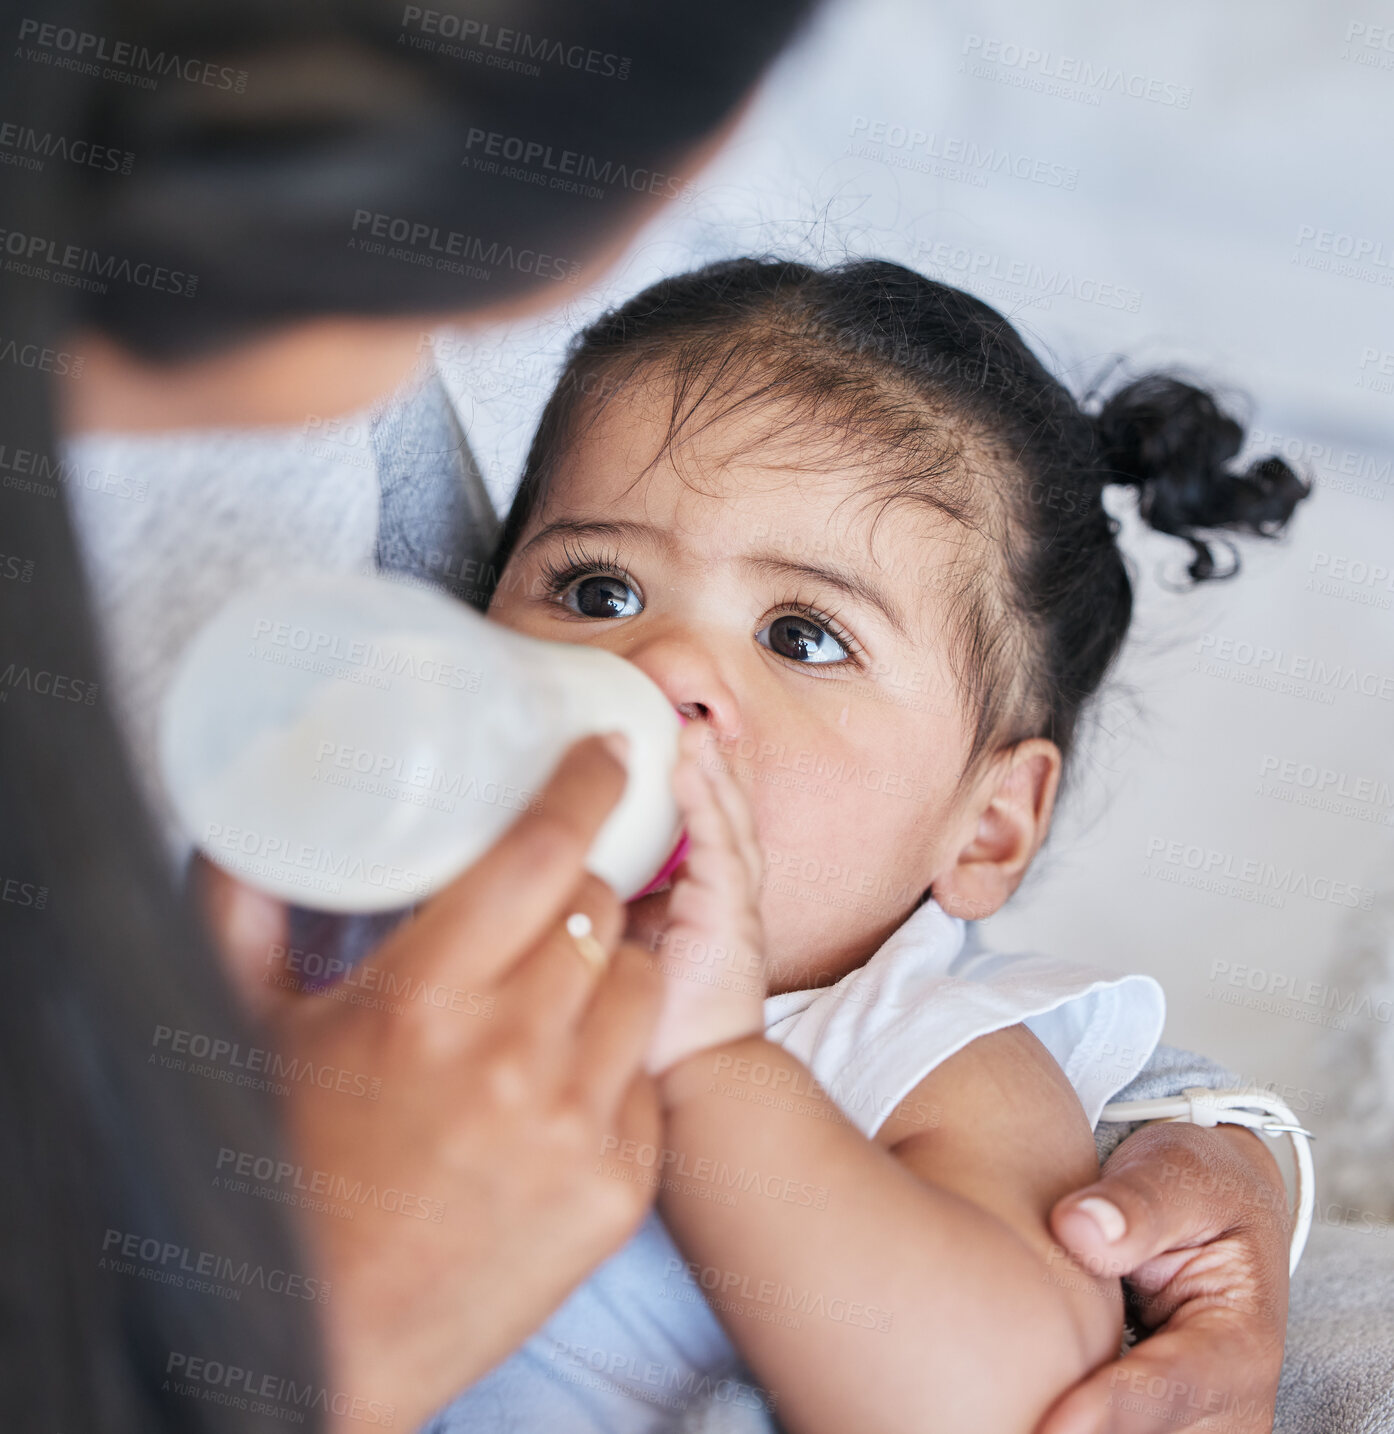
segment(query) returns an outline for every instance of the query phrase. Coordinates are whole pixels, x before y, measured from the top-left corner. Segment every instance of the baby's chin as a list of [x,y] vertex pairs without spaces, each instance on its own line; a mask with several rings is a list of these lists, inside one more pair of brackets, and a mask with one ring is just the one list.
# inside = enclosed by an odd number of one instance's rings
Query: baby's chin
[[[663,936],[669,925],[669,907],[672,891],[670,887],[626,903],[625,939],[652,953],[661,950]],[[768,971],[768,994],[772,994],[832,984],[844,971],[862,962],[851,961],[832,974],[826,971],[814,972],[806,955],[797,955],[781,961],[777,952],[771,952]]]

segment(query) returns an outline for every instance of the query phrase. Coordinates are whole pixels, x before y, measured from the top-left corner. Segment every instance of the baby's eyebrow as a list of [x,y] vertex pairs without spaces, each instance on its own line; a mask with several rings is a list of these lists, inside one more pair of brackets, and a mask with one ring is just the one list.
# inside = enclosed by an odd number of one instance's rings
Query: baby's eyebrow
[[773,554],[748,555],[743,560],[746,565],[759,572],[805,579],[829,585],[878,610],[901,637],[909,638],[907,626],[899,608],[876,585],[853,570],[823,565],[795,562]]
[[629,520],[588,521],[571,519],[558,519],[546,525],[519,550],[520,555],[544,540],[558,536],[590,537],[617,540],[623,539],[633,542],[644,542],[665,548],[671,545],[670,535],[656,526]]

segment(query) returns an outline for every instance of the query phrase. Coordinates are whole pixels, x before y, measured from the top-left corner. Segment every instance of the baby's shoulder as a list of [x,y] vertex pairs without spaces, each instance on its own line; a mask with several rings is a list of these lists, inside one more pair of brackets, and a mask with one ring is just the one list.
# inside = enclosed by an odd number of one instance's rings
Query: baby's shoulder
[[1055,1058],[1026,1026],[1018,1023],[975,1038],[924,1076],[902,1100],[877,1133],[877,1142],[893,1149],[914,1141],[944,1151],[966,1152],[966,1147],[985,1150],[993,1160],[1012,1162],[1020,1154],[1039,1161],[1043,1150],[1062,1151],[1068,1164],[1089,1164],[1095,1158],[1092,1133],[1077,1094]]

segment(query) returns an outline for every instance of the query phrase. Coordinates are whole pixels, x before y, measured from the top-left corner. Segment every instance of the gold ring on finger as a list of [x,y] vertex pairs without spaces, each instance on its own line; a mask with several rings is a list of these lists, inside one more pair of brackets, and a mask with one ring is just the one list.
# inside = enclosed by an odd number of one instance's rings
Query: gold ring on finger
[[609,956],[601,942],[593,934],[593,923],[585,912],[574,912],[566,918],[565,927],[581,957],[596,975],[604,971],[609,961]]

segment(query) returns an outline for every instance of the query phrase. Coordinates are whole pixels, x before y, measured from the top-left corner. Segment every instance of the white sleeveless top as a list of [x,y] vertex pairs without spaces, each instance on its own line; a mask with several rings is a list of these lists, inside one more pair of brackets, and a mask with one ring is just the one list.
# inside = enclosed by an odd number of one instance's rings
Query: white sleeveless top
[[[1160,1037],[1166,1011],[1161,988],[1148,976],[1125,976],[1038,956],[1004,956],[965,949],[965,925],[929,899],[865,963],[832,987],[780,994],[765,1001],[767,1036],[801,1058],[852,1122],[870,1137],[928,1072],[976,1038],[1018,1023],[1026,1024],[1060,1063],[1093,1126],[1106,1102],[1142,1070]],[[762,1400],[662,1222],[651,1213],[636,1236],[574,1292],[535,1336],[430,1422],[428,1434],[553,1434],[649,1434],[678,1424],[686,1411],[715,1402],[749,1406]],[[757,1095],[759,1074],[753,1069],[741,1086],[771,1103],[787,1097],[775,1089]],[[786,1321],[836,1314],[793,1309],[771,1312]]]

